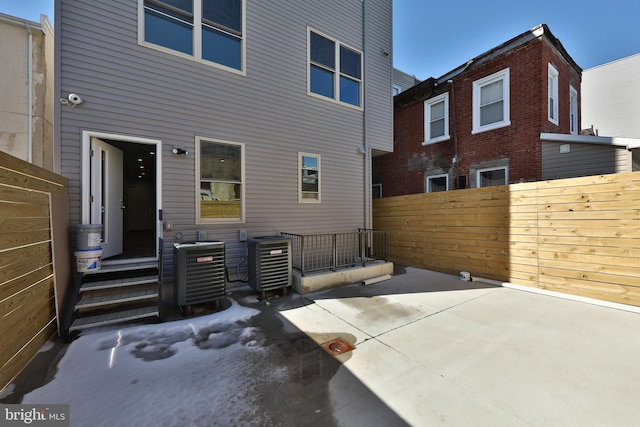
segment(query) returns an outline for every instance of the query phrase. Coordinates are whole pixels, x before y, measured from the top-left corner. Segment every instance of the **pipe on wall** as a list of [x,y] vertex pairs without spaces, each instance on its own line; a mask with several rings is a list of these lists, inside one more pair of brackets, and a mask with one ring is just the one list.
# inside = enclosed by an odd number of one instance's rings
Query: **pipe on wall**
[[371,195],[372,190],[371,187],[372,183],[371,172],[371,149],[369,145],[368,130],[368,109],[366,105],[367,78],[368,30],[368,0],[363,0],[363,74],[362,80],[363,88],[362,92],[363,96],[362,102],[363,108],[363,143],[365,152],[364,155],[364,228],[368,229],[372,228]]
[[28,162],[33,164],[33,80],[32,73],[33,65],[33,38],[31,28],[28,22],[25,24],[28,32],[28,74],[27,78],[28,84]]

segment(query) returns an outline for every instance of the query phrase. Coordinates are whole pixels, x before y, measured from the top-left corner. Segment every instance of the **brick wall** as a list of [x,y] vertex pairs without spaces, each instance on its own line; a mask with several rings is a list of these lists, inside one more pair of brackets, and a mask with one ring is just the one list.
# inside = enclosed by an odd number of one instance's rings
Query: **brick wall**
[[[509,170],[509,183],[540,180],[542,176],[540,131],[569,134],[569,83],[579,92],[580,75],[543,36],[521,45],[510,51],[476,66],[472,65],[466,70],[453,78],[453,84],[444,83],[437,87],[432,86],[429,81],[423,82],[420,95],[400,103],[397,98],[394,113],[394,152],[376,159],[374,174],[374,183],[382,183],[384,197],[424,192],[424,174],[436,172],[450,174],[452,189],[457,187],[457,175],[467,175],[467,187],[472,180],[469,176],[472,167],[485,164],[490,166],[508,164]],[[471,133],[473,125],[473,82],[507,68],[510,70],[510,126],[474,134]],[[450,117],[449,127],[451,139],[424,147],[424,101],[445,91],[449,91]],[[548,63],[552,63],[559,73],[559,125],[552,124],[547,117],[547,91]],[[458,164],[451,162],[457,150]]]

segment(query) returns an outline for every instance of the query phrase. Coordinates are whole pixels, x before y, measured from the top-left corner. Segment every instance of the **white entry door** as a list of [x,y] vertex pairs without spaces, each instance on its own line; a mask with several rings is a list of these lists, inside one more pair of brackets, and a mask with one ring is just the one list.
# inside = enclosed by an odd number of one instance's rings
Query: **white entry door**
[[123,211],[125,207],[123,203],[123,151],[97,138],[91,138],[91,224],[103,224],[102,258],[106,258],[121,254],[123,250]]

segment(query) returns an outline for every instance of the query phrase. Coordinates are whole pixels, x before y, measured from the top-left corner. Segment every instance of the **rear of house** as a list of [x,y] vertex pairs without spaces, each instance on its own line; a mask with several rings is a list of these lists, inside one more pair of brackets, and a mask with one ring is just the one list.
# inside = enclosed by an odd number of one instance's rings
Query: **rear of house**
[[370,226],[371,156],[392,150],[391,65],[391,41],[391,1],[375,2],[357,0],[304,2],[142,0],[124,2],[63,0],[56,3],[56,23],[59,34],[56,46],[57,93],[62,98],[57,106],[56,167],[69,181],[70,225],[104,224],[103,261],[155,260],[164,248],[164,277],[173,277],[173,243],[218,239],[226,243],[226,263],[231,273],[246,254],[245,238],[286,232],[304,234],[347,231]]
[[455,69],[438,78],[430,78],[394,97],[394,152],[376,159],[374,183],[379,184],[385,197],[397,195],[481,187],[542,179],[543,171],[541,133],[566,134],[579,134],[579,101],[581,70],[546,25],[539,25],[472,59]]

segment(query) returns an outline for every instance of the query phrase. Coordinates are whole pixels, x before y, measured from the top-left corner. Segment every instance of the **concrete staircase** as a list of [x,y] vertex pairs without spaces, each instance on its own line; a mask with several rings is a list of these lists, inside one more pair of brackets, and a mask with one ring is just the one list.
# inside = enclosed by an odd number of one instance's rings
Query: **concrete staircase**
[[161,295],[161,284],[159,278],[159,267],[157,261],[147,262],[103,265],[100,270],[83,273],[79,293],[79,297],[74,310],[74,319],[68,331],[72,332],[88,328],[115,324],[150,317],[160,317]]

